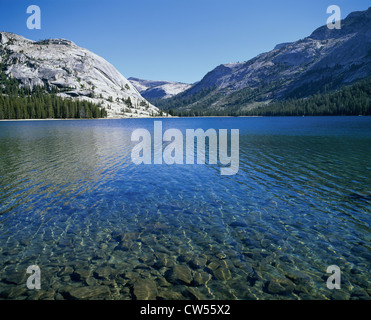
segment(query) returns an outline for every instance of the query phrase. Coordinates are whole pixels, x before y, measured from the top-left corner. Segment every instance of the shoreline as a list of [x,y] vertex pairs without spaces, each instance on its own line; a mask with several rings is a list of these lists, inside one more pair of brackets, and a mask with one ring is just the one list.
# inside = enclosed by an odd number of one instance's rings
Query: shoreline
[[137,119],[169,119],[202,118],[269,118],[267,117],[275,118],[286,117],[290,118],[317,117],[366,117],[371,115],[319,115],[301,116],[295,115],[297,116],[286,116],[281,115],[277,116],[201,116],[177,117],[179,116],[163,117],[118,117],[96,118],[90,118],[86,119],[80,118],[64,118],[66,119],[58,118],[36,119],[0,119],[0,122],[33,121],[60,121],[81,120],[104,120]]
[[118,117],[96,118],[90,118],[86,119],[80,118],[58,118],[36,119],[0,119],[0,123],[2,121],[56,121],[77,120],[111,120],[130,119],[170,119],[191,118],[242,118],[247,117],[245,118],[258,117],[264,117],[262,116],[237,116],[239,117],[231,116],[209,116],[179,117],[174,116],[170,117]]

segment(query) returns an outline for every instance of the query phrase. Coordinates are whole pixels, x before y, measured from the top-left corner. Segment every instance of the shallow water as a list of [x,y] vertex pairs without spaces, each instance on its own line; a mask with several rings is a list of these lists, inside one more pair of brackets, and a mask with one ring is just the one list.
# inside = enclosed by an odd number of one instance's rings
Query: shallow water
[[[154,119],[35,121],[0,122],[0,298],[7,299],[370,299],[371,121],[371,117],[268,117],[264,118],[194,118],[162,119],[163,129],[176,128],[182,131],[193,128],[240,129],[240,160],[238,174],[231,176],[221,176],[219,165],[134,165],[131,161],[131,132],[137,128],[146,128],[152,133]],[[41,290],[28,290],[26,268],[31,265],[39,265],[41,272]],[[341,268],[341,290],[327,289],[327,269],[332,264]]]

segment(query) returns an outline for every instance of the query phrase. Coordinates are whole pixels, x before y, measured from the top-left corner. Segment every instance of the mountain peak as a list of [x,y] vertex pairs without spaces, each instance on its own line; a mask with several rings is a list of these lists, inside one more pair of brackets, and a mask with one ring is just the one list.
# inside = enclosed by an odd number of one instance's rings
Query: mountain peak
[[159,110],[143,98],[136,88],[109,63],[104,59],[84,48],[78,46],[70,40],[62,39],[49,39],[38,41],[33,41],[16,34],[8,32],[0,32],[0,61],[4,66],[4,71],[7,76],[17,79],[20,85],[31,88],[35,85],[58,89],[58,95],[76,100],[86,100],[100,105],[106,109],[109,117],[119,117],[123,116],[136,117],[142,117],[159,114]]
[[9,42],[9,41],[14,42],[12,41],[25,42],[34,42],[31,40],[27,39],[24,37],[20,35],[13,33],[4,31],[0,31],[0,44],[4,44],[3,45]]
[[[364,11],[350,13],[341,23],[341,29],[329,29],[326,25],[317,29],[308,37],[292,42],[279,44],[271,51],[262,53],[243,63],[236,63],[222,64],[210,71],[196,84],[179,96],[174,98],[174,104],[180,110],[186,111],[195,110],[224,110],[228,108],[240,108],[245,110],[258,107],[274,101],[295,97],[305,97],[322,91],[324,87],[329,91],[365,78],[371,76],[371,61],[370,57],[371,47],[371,8]],[[197,95],[197,99],[189,98]],[[165,103],[172,104],[172,100]]]
[[54,39],[47,39],[35,42],[35,44],[46,45],[57,45],[72,46],[76,46],[76,44],[70,40],[65,39],[61,39],[58,38]]
[[152,80],[145,80],[133,77],[127,78],[136,88],[140,92],[142,96],[148,99],[166,99],[178,94],[186,90],[192,86],[185,83],[170,81]]
[[341,29],[329,29],[326,24],[318,28],[309,36],[309,38],[317,40],[334,39],[360,32],[362,29],[366,29],[371,30],[371,7],[364,11],[358,11],[350,13],[346,18],[341,20]]

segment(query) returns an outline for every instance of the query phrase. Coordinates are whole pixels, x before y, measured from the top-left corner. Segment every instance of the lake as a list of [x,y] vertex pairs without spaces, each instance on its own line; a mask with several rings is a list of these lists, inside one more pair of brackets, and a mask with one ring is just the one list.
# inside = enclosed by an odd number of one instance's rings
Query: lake
[[[0,121],[0,298],[7,299],[276,299],[370,299],[371,117],[266,117],[262,118],[200,118],[34,121]],[[239,169],[236,175],[220,175],[220,164],[134,164],[131,160],[131,152],[136,143],[131,142],[131,133],[138,128],[144,128],[153,133],[154,120],[162,122],[163,130],[175,128],[185,133],[187,129],[239,129]],[[41,270],[40,290],[27,288],[27,269],[30,265],[37,265]],[[338,266],[341,272],[341,289],[328,289],[327,280],[332,274],[325,271],[332,265]]]

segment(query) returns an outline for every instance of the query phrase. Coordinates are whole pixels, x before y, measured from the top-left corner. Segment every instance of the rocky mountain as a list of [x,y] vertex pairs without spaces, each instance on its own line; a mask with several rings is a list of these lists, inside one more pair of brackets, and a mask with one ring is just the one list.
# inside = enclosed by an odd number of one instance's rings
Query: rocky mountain
[[300,98],[325,90],[332,90],[366,77],[371,76],[371,8],[364,11],[351,13],[341,22],[341,29],[328,29],[326,25],[315,30],[310,36],[294,42],[279,44],[271,51],[261,54],[247,62],[224,64],[220,65],[205,75],[203,79],[184,92],[157,105],[165,109],[172,108],[182,110],[220,110],[237,107],[241,110],[247,110],[267,104],[273,101],[278,101],[293,97]]
[[2,71],[10,77],[17,79],[20,85],[25,87],[44,86],[51,88],[58,88],[58,93],[61,97],[91,101],[107,109],[108,117],[145,117],[159,114],[159,109],[148,102],[129,81],[104,59],[88,50],[78,46],[71,41],[63,39],[49,39],[37,42],[9,32],[0,32],[0,62],[3,67]]
[[178,82],[151,80],[145,80],[137,78],[131,77],[127,79],[136,87],[136,88],[141,94],[144,98],[149,99],[166,99],[178,94],[190,88],[191,84],[182,83]]

